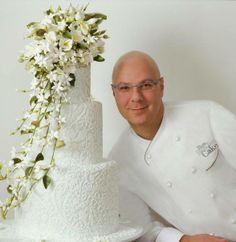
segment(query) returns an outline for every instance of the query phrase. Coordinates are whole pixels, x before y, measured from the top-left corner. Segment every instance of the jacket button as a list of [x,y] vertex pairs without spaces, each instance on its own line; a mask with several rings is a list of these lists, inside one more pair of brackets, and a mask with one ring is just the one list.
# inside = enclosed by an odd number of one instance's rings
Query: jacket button
[[236,219],[231,219],[231,223],[234,224],[236,224]]
[[146,157],[149,161],[152,157],[151,154],[147,154]]
[[178,137],[177,135],[176,140],[178,143],[181,139],[181,137],[179,136]]
[[216,196],[216,194],[214,193],[210,193],[210,196],[213,200]]
[[173,184],[171,183],[173,182],[168,181],[167,184],[167,186],[171,188]]
[[197,171],[197,168],[196,167],[192,167],[191,170],[191,171],[194,175]]

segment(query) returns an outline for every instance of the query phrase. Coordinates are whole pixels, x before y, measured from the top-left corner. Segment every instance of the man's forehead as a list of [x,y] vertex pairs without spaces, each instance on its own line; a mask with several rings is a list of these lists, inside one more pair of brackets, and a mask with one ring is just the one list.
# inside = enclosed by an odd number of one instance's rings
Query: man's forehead
[[150,62],[141,60],[142,59],[134,59],[130,60],[130,59],[122,62],[117,66],[113,76],[113,82],[121,81],[118,79],[121,79],[125,81],[128,81],[134,79],[133,81],[140,81],[146,79],[151,79],[155,78],[155,79],[159,77],[159,73],[156,67],[151,64]]

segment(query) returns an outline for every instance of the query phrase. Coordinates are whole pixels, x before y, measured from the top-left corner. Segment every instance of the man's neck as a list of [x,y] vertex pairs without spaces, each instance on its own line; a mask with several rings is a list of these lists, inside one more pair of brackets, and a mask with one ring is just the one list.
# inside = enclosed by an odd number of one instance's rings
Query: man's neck
[[137,126],[131,125],[132,129],[134,130],[137,135],[143,138],[148,140],[152,140],[160,128],[164,113],[164,107],[163,105],[158,116],[154,123],[149,123],[151,124],[145,126],[141,125],[139,126],[138,124]]

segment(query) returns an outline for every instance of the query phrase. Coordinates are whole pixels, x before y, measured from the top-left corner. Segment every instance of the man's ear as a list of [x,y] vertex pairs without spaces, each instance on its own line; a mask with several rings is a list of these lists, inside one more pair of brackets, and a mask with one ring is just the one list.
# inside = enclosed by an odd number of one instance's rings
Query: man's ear
[[165,78],[161,77],[160,82],[160,88],[162,93],[162,97],[164,93],[164,79]]

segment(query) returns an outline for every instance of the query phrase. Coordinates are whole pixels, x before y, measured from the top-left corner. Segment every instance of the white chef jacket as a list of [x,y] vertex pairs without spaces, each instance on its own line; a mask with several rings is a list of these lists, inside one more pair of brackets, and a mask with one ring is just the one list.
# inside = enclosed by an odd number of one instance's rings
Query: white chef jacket
[[190,101],[164,104],[164,116],[160,127],[152,141],[146,140],[138,136],[131,128],[127,128],[122,134],[111,151],[109,157],[117,161],[120,169],[121,205],[121,212],[132,220],[142,223],[147,233],[137,241],[178,242],[183,234],[200,234],[205,233],[223,237],[229,240],[236,241],[236,116],[217,103],[203,100],[204,101]]

